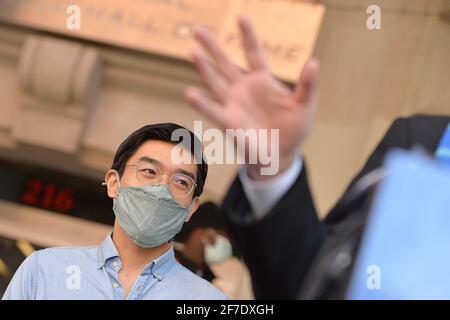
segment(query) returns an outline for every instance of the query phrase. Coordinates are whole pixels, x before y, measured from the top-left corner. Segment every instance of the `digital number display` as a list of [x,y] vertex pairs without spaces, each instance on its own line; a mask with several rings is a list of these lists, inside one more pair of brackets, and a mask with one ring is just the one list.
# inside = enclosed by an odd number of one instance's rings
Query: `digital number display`
[[27,205],[34,206],[49,210],[65,213],[70,213],[74,206],[74,192],[73,188],[65,186],[61,187],[51,183],[47,183],[40,179],[36,178],[28,178],[25,183],[25,190],[20,196],[20,202]]
[[105,187],[101,186],[101,181],[90,178],[76,176],[50,169],[17,163],[7,162],[4,160],[0,160],[0,198],[9,201],[50,211],[68,215],[93,221],[113,225],[115,217],[112,208],[112,201],[107,195]]

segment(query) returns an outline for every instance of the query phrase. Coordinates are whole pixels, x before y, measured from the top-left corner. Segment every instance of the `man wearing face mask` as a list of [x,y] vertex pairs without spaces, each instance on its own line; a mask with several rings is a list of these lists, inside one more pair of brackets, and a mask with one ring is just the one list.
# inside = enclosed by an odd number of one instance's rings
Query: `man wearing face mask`
[[[196,158],[202,151],[194,149],[201,145],[193,133],[178,125],[170,123],[145,126],[131,134],[118,148],[111,169],[106,173],[105,180],[108,196],[113,199],[113,210],[116,217],[113,232],[107,236],[99,246],[82,248],[53,248],[37,251],[27,258],[18,269],[7,289],[3,299],[128,299],[132,300],[153,299],[226,299],[225,294],[176,262],[172,245],[172,240],[197,209],[208,169],[205,160]],[[173,134],[181,130],[190,138],[190,143],[183,142],[183,149],[190,152],[191,160],[179,164],[174,159],[174,148],[179,148],[178,141],[172,141]]]

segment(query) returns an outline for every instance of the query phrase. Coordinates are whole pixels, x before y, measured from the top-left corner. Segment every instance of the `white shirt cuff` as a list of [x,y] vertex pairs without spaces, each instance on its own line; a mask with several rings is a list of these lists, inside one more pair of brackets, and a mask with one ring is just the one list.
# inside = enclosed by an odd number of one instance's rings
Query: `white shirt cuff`
[[272,208],[292,186],[301,172],[303,165],[303,159],[299,154],[294,160],[290,167],[286,171],[270,180],[262,181],[256,181],[251,179],[248,175],[247,170],[247,166],[244,166],[240,169],[238,174],[246,196],[252,208],[252,214],[255,220],[259,220],[265,217],[269,213]]

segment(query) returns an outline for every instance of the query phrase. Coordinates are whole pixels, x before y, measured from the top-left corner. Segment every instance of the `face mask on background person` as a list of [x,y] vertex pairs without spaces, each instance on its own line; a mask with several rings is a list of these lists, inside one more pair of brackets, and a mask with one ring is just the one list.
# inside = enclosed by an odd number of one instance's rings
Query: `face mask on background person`
[[133,242],[137,245],[143,248],[147,248],[156,247],[170,240],[180,231],[191,208],[193,202],[187,207],[178,204],[172,195],[167,185],[163,184],[144,185],[136,186],[122,186],[118,176],[118,193],[117,197],[113,199],[113,210],[122,228]]
[[204,249],[204,256],[206,264],[211,265],[220,263],[226,260],[232,256],[232,246],[229,240],[225,237],[217,233],[214,237],[214,244],[206,243]]

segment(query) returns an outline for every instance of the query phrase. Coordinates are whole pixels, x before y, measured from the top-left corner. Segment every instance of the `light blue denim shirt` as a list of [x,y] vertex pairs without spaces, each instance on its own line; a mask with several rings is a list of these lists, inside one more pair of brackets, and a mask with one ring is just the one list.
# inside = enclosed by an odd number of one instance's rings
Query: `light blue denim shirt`
[[[99,246],[92,247],[52,248],[36,251],[23,262],[12,279],[2,299],[125,299],[123,289],[118,279],[118,273],[121,267],[121,261],[110,234]],[[161,256],[147,265],[135,282],[127,298],[131,300],[158,299],[206,299],[228,299],[225,294],[205,280],[199,277],[178,263],[175,259],[174,252],[172,248]]]

